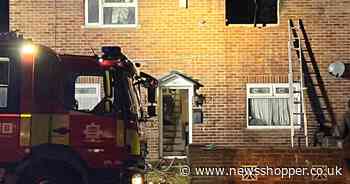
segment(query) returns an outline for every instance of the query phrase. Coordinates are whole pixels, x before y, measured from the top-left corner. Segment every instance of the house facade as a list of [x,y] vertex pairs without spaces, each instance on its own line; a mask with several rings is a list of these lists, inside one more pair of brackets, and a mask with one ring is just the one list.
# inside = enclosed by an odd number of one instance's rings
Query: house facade
[[[156,159],[162,156],[186,156],[186,145],[197,144],[233,147],[273,147],[286,148],[291,146],[288,97],[288,19],[302,19],[318,69],[328,101],[328,106],[332,112],[333,122],[341,122],[350,96],[350,81],[339,80],[328,74],[328,65],[336,61],[350,62],[350,2],[342,0],[325,1],[313,0],[261,0],[257,3],[245,0],[165,0],[161,1],[147,0],[10,0],[10,30],[18,30],[27,38],[31,38],[34,42],[46,45],[60,53],[92,55],[92,49],[98,52],[102,45],[119,45],[129,58],[142,64],[141,69],[157,77],[161,81],[158,93],[158,117],[144,125],[145,138],[148,143],[151,159]],[[305,97],[306,113],[310,145],[314,143],[315,133],[319,126],[319,118],[313,107],[312,98],[306,92]],[[295,145],[305,146],[305,138],[296,138],[303,135],[301,125],[296,124],[296,131]],[[197,99],[201,94],[205,97]]]

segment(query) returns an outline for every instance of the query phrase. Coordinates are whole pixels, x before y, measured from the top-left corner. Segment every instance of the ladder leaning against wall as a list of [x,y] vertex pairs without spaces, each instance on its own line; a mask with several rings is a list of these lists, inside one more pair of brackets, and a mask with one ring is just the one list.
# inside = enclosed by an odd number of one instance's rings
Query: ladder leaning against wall
[[[304,90],[306,89],[304,85],[303,60],[303,53],[302,41],[301,41],[299,24],[295,26],[291,19],[288,22],[288,32],[289,36],[288,45],[288,70],[289,93],[289,114],[290,112],[289,118],[291,129],[291,147],[294,147],[295,141],[295,135],[296,137],[295,128],[296,126],[300,126],[299,130],[302,132],[305,139],[305,144],[307,148],[309,144],[308,134],[307,121],[305,110],[306,109],[304,97]],[[297,57],[292,57],[295,50]]]

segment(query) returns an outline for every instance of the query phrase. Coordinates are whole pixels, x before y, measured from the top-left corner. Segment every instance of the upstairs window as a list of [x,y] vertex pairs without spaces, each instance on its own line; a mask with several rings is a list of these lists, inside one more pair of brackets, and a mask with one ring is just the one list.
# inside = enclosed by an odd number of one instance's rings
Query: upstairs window
[[226,25],[242,25],[246,24],[264,26],[270,24],[278,24],[279,0],[226,0]]
[[0,108],[7,108],[8,91],[9,79],[9,60],[8,58],[4,58],[0,57]]
[[133,27],[137,25],[137,0],[86,0],[85,9],[85,21],[87,26],[99,26],[104,27],[102,26],[129,27]]

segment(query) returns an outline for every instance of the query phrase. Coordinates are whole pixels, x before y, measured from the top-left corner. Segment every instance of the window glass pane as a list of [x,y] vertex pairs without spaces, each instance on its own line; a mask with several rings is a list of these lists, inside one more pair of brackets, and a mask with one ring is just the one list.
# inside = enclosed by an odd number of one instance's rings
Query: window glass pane
[[278,24],[278,0],[226,0],[226,24],[254,24],[254,20],[256,24]]
[[131,3],[134,1],[132,0],[104,0],[105,3]]
[[249,125],[254,126],[288,126],[289,124],[289,111],[288,98],[253,98],[248,100],[249,110]]
[[76,88],[75,91],[76,94],[97,94],[97,89],[95,88],[91,88],[85,87],[87,88]]
[[250,93],[253,94],[269,94],[270,92],[270,88],[268,87],[259,87],[255,88],[250,88]]
[[289,94],[289,88],[285,87],[277,87],[276,90],[276,94]]
[[258,8],[256,20],[258,24],[274,24],[278,23],[278,19],[277,6],[278,0],[259,0],[258,3]]
[[99,104],[104,97],[104,90],[103,77],[101,76],[79,76],[76,81],[75,86],[75,99],[77,103],[78,107],[78,110],[90,110],[94,109],[95,106]]
[[7,107],[7,87],[0,87],[0,108],[3,108]]
[[9,70],[9,62],[7,61],[1,61],[0,59],[0,84],[7,85],[8,85],[9,79],[9,74],[8,76],[9,72],[8,74]]
[[100,0],[88,0],[88,22],[91,23],[98,23],[99,19],[99,3],[98,1]]
[[105,7],[104,10],[104,24],[135,24],[135,7]]
[[226,24],[252,24],[254,21],[255,10],[256,4],[255,6],[254,0],[226,0],[226,17],[227,21]]

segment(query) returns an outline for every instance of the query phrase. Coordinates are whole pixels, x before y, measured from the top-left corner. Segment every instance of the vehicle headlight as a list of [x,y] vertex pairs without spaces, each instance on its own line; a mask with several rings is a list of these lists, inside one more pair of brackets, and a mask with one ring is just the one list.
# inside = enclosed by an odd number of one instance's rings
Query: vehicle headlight
[[131,179],[131,184],[144,184],[143,177],[141,174],[134,174]]

